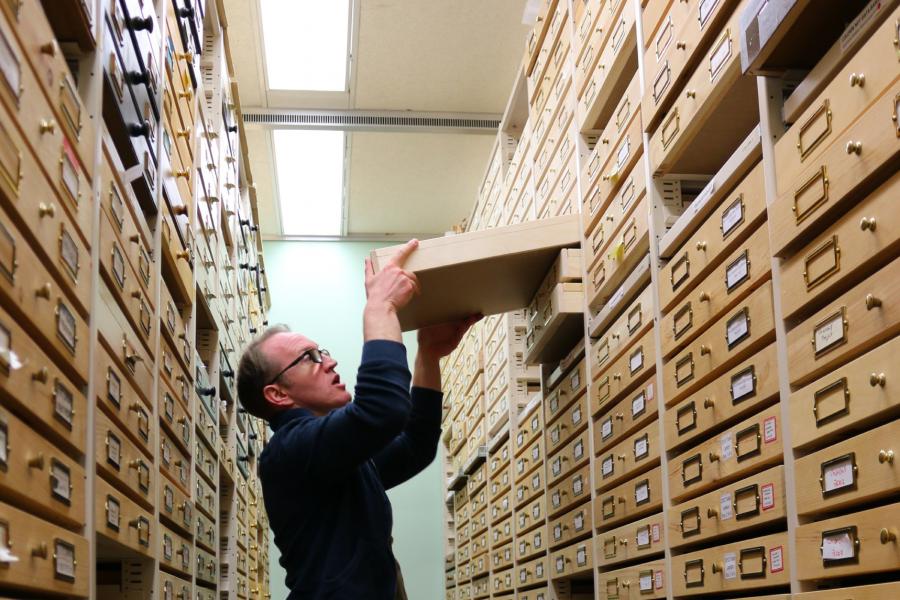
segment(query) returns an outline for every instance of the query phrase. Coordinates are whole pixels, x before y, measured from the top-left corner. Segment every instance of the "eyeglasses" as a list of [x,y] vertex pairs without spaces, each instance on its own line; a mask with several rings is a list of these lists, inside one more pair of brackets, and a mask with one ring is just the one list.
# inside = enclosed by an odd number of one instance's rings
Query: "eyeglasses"
[[326,350],[321,348],[312,348],[305,351],[283,369],[275,376],[271,379],[267,385],[273,385],[282,375],[293,367],[305,360],[307,360],[320,365],[323,361],[323,357],[329,357],[330,353]]

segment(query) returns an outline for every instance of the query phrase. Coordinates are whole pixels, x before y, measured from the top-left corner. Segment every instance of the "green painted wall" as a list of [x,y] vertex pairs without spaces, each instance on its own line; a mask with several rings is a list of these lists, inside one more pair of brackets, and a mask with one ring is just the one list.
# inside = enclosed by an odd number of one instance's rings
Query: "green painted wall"
[[[365,303],[364,280],[364,258],[377,244],[357,242],[266,242],[264,250],[267,274],[273,303],[269,317],[270,324],[285,323],[329,350],[338,363],[337,370],[350,390],[354,385],[363,341],[362,312]],[[428,469],[409,482],[388,492],[394,515],[394,551],[403,571],[409,598],[413,600],[429,600],[444,597],[442,509],[440,470],[437,459]],[[279,554],[273,543],[270,554],[272,599],[284,599],[289,592],[284,585],[284,572],[278,562]],[[411,367],[415,354],[415,334],[405,334],[404,338]]]

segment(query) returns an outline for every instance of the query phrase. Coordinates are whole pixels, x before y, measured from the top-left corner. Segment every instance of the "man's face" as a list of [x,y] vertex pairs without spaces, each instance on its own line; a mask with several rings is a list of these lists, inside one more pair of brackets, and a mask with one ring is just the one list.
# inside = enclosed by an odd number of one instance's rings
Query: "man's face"
[[[308,356],[280,375],[274,385],[283,394],[289,397],[295,406],[306,408],[319,415],[324,415],[347,404],[351,398],[335,369],[337,362],[329,356],[322,355],[322,364],[316,363]],[[264,349],[273,367],[273,376],[289,365],[306,351],[318,348],[318,344],[298,333],[285,332],[276,334],[266,341]]]

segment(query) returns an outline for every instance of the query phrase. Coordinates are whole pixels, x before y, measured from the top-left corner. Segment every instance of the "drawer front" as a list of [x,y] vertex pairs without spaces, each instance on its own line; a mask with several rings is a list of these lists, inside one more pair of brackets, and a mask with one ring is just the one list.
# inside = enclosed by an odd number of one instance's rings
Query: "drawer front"
[[774,319],[771,281],[767,281],[750,295],[725,314],[665,365],[664,387],[666,404],[670,405],[684,398],[750,354],[774,340]]
[[655,394],[655,383],[651,380],[638,391],[624,398],[611,408],[600,415],[594,426],[594,452],[598,455],[602,454],[609,447],[622,441],[624,437],[631,434],[644,427],[657,418]]
[[[217,514],[216,507],[217,495],[214,488],[201,477],[195,477],[195,492],[194,496],[195,506],[207,515],[211,519],[215,519]],[[253,521],[253,515],[249,513],[251,524]]]
[[601,373],[612,363],[617,360],[626,349],[630,347],[633,342],[643,336],[652,323],[652,289],[648,285],[637,297],[591,346],[592,372]]
[[[723,98],[727,91],[741,94],[755,91],[755,81],[751,79],[742,79],[740,59],[740,11],[735,11],[724,28],[717,33],[712,45],[702,58],[697,68],[689,77],[685,84],[685,94],[674,96],[674,102],[662,118],[659,126],[651,136],[649,150],[651,167],[656,176],[669,173],[697,136],[715,111],[723,102]],[[752,122],[755,118],[755,110],[747,110],[733,115],[728,126],[735,127],[736,133],[752,130]]]
[[668,312],[692,289],[744,240],[765,219],[766,209],[762,163],[758,163],[691,237],[662,269],[660,276],[660,304],[663,312]]
[[[672,2],[668,1],[654,3],[650,2],[645,2],[641,12],[642,25],[645,39],[644,42],[645,50],[653,42],[657,29],[662,22],[664,17],[671,18],[670,14],[673,11]],[[687,5],[682,10],[687,14]],[[679,3],[686,5],[688,3]]]
[[[0,384],[8,394],[3,398],[5,403],[27,412],[54,432],[54,440],[69,451],[84,452],[86,441],[86,400],[80,389],[74,385],[43,352],[39,344],[23,329],[18,321],[0,307],[0,342],[7,352],[0,360],[6,368],[0,370]],[[12,356],[27,368],[10,368]]]
[[665,529],[663,519],[663,514],[659,513],[632,523],[627,524],[607,532],[599,536],[597,566],[606,570],[613,566],[623,562],[636,560],[654,554],[663,552],[665,544]]
[[7,496],[27,505],[44,517],[68,527],[79,527],[84,525],[85,475],[81,466],[4,408],[0,408],[0,433],[4,439],[0,441],[0,447],[3,451],[0,461],[0,489]]
[[[561,418],[548,427],[546,444],[548,452],[555,452],[561,448],[571,440],[581,430],[585,429],[587,425],[587,394],[582,394],[577,401],[568,408]],[[551,460],[551,468],[554,467]]]
[[[473,537],[470,542],[470,554],[473,558],[473,562],[475,562],[477,558],[487,551],[488,547],[488,538],[487,531]],[[473,576],[478,576],[479,572],[487,562],[483,560],[478,568],[474,567]]]
[[[545,402],[545,421],[548,425],[552,423],[571,407],[573,402],[586,390],[587,380],[585,369],[585,362],[583,358],[549,394]],[[570,409],[568,413],[569,417],[574,409]]]
[[470,495],[470,497],[485,484],[487,475],[487,463],[483,463],[472,475],[470,475],[467,481],[467,490]]
[[771,261],[768,244],[768,227],[762,226],[734,251],[699,284],[696,289],[680,302],[662,318],[661,334],[664,359],[668,358],[693,340],[709,325],[735,306],[741,299],[771,276]]
[[502,594],[508,592],[512,592],[514,587],[513,572],[511,568],[499,573],[492,573],[491,582],[491,590],[492,594]]
[[885,598],[896,597],[900,592],[900,582],[893,582],[879,584],[848,587],[792,595],[797,600],[846,600],[848,597],[854,600],[879,600]]
[[199,545],[203,546],[206,550],[211,552],[215,550],[217,546],[217,530],[216,523],[210,520],[201,513],[197,513],[195,521],[195,542]]
[[491,547],[498,547],[507,544],[512,540],[513,532],[513,519],[510,517],[498,525],[494,526],[490,533]]
[[524,418],[520,416],[515,439],[515,455],[518,456],[524,453],[533,442],[536,437],[542,437],[543,425],[543,420],[541,410],[535,410]]
[[589,459],[590,449],[589,451],[590,437],[588,429],[583,429],[582,432],[557,453],[548,459],[547,471],[548,485],[553,485],[572,472],[587,463]]
[[886,340],[900,331],[900,258],[894,261],[811,316],[788,333],[789,374],[792,385],[803,385]]
[[814,308],[822,302],[817,302],[839,288],[841,283],[872,269],[876,265],[898,255],[900,244],[900,218],[895,211],[897,194],[900,190],[900,174],[896,174],[871,195],[858,205],[844,214],[834,225],[784,262],[782,266],[782,303],[785,316],[789,318],[805,307]]
[[790,581],[787,559],[787,533],[780,533],[721,546],[673,557],[672,561],[673,583],[673,592],[676,596],[700,593],[731,592],[784,585],[788,585]]
[[900,347],[900,338],[895,338],[793,393],[790,398],[790,411],[793,443],[796,448],[806,448],[824,445],[835,439],[844,439],[848,431],[873,423],[884,422],[885,418],[900,413],[900,393],[897,388],[897,379],[892,373]]
[[470,498],[470,510],[473,516],[473,520],[487,505],[487,495],[484,489],[482,489]]
[[119,369],[129,380],[136,392],[144,397],[146,404],[152,404],[148,393],[152,388],[153,375],[150,370],[152,363],[149,356],[125,320],[125,318],[113,300],[110,293],[104,286],[100,286],[100,296],[106,305],[93,316],[97,321],[100,334],[100,340],[106,347],[111,356],[115,358],[115,364]]
[[[189,498],[179,487],[164,479],[160,482],[159,491],[159,509],[161,518],[168,521],[168,525],[176,527],[185,534],[189,534],[194,531],[194,524],[195,516],[193,504]],[[243,545],[241,536],[238,541]]]
[[754,471],[783,460],[782,437],[780,433],[780,407],[775,405],[727,430],[718,436],[686,451],[669,463],[669,492],[673,501],[680,502],[723,484],[733,481]]
[[617,485],[625,479],[629,479],[657,465],[660,457],[659,438],[659,423],[655,420],[622,442],[599,455],[594,462],[594,484],[598,493]]
[[146,455],[151,456],[155,445],[155,438],[151,424],[151,409],[137,393],[133,386],[105,347],[99,346],[95,371],[97,386],[97,404],[110,414]]
[[[216,487],[217,479],[217,458],[215,452],[201,440],[196,439],[194,449],[194,461],[197,472],[207,479],[213,487]],[[477,512],[473,507],[473,513]],[[483,494],[482,496],[482,504],[483,502]]]
[[498,449],[491,453],[488,463],[489,467],[489,479],[492,483],[498,476],[508,469],[510,464],[511,448],[511,441],[507,440]]
[[833,78],[775,146],[775,158],[778,165],[776,179],[778,194],[782,193],[790,187],[807,163],[816,160],[827,146],[836,140],[847,142],[839,137],[853,121],[871,105],[896,77],[896,60],[894,69],[880,69],[875,67],[887,56],[895,54],[896,23],[900,10],[895,8],[891,17],[886,18],[881,26],[870,36],[868,40]]
[[[89,554],[88,541],[84,538],[4,503],[0,503],[0,535],[6,547],[10,541],[15,543],[13,555],[31,555],[31,559],[21,559],[17,562],[8,563],[0,575],[0,582],[34,592],[39,595],[51,593],[82,597],[89,597]],[[83,523],[83,509],[80,517]]]
[[585,503],[549,523],[548,529],[550,541],[550,548],[554,549],[567,544],[574,540],[586,535],[590,535],[593,530],[592,523],[592,512],[590,503]]
[[[844,132],[822,151],[816,159],[807,161],[796,177],[778,190],[778,196],[769,209],[773,253],[777,256],[786,257],[794,246],[804,242],[818,229],[841,214],[848,204],[856,200],[853,191],[866,182],[885,164],[895,159],[900,148],[900,122],[894,119],[900,94],[900,82],[896,82]],[[852,142],[849,154],[847,144]]]
[[[152,461],[145,447],[139,447],[132,440],[132,436],[128,435],[103,413],[98,411],[95,417],[95,457],[97,464],[97,470],[124,490],[138,502],[146,506],[152,506],[154,490],[154,479]],[[150,429],[149,416],[145,425]]]
[[538,554],[546,553],[548,544],[547,533],[546,526],[542,525],[537,528],[524,534],[517,534],[516,545],[516,559],[519,563]]
[[652,470],[601,494],[597,495],[593,502],[593,522],[597,531],[606,531],[623,523],[635,520],[648,514],[660,511],[662,504],[661,467]]
[[[662,109],[670,104],[673,97],[683,87],[676,83],[690,76],[690,68],[700,60],[700,53],[724,27],[724,22],[731,14],[742,14],[743,8],[733,9],[738,0],[702,0],[683,4],[674,2],[645,53],[645,63],[647,71],[642,110],[651,131],[661,116]],[[706,71],[700,64],[695,69]],[[737,28],[732,28],[737,36]]]
[[[16,305],[47,340],[40,347],[53,353],[54,358],[64,361],[65,367],[80,379],[79,383],[86,383],[89,370],[88,359],[88,325],[76,310],[75,305],[63,292],[43,267],[43,263],[4,212],[0,216],[0,237],[3,241],[3,249],[0,258],[0,269],[6,276],[0,280],[3,294],[11,305]],[[17,268],[28,265],[23,269]]]
[[570,509],[575,505],[590,497],[590,465],[585,466],[555,485],[549,488],[547,492],[549,516],[556,516]]
[[524,587],[547,582],[549,571],[548,557],[545,555],[522,564],[518,564],[516,568],[516,578],[518,587]]
[[827,579],[884,572],[897,570],[897,537],[900,526],[900,505],[893,504],[800,526],[797,530],[798,580]]
[[558,550],[553,553],[550,558],[551,572],[551,579],[566,577],[585,573],[593,570],[593,540],[589,539],[584,541],[576,543],[569,547]]
[[776,349],[773,343],[750,358],[740,363],[721,376],[680,402],[669,407],[666,411],[666,438],[669,449],[681,447],[706,435],[710,430],[746,417],[753,412],[777,399],[779,391],[778,385]]
[[158,557],[161,564],[176,571],[177,572],[187,576],[193,576],[193,568],[194,564],[193,555],[193,544],[164,525],[159,525],[159,548]]
[[655,599],[666,597],[665,582],[665,562],[659,561],[637,565],[603,573],[599,577],[599,599],[604,600],[635,600],[644,598]]
[[[608,140],[612,144],[611,151],[602,169],[598,183],[600,196],[613,201],[625,182],[629,174],[640,172],[637,161],[643,154],[642,135],[643,131],[640,113],[631,110],[629,116],[614,114],[601,137],[600,144]],[[610,206],[613,212],[606,212],[611,216],[616,215],[614,207]],[[625,108],[624,104],[615,110],[621,110]],[[635,211],[640,209],[640,205],[636,203]],[[615,244],[615,234],[610,239]],[[610,228],[610,232],[615,232],[617,228]],[[627,219],[622,220],[627,226]]]
[[541,493],[516,513],[515,521],[517,537],[535,527],[544,524],[546,515],[546,494]]
[[511,543],[508,543],[504,545],[493,549],[491,553],[491,568],[495,571],[499,571],[513,566],[514,555],[513,552],[513,547]]
[[172,389],[176,391],[176,398],[185,406],[190,406],[191,402],[191,391],[193,387],[189,375],[178,360],[176,351],[170,346],[169,341],[164,338],[159,346],[160,351],[159,368],[164,380]]
[[895,466],[894,461],[895,452],[900,458],[900,421],[893,421],[840,442],[797,460],[797,492],[798,512],[802,515],[825,513],[893,495],[900,489],[900,465]]
[[160,472],[165,474],[186,492],[190,489],[191,472],[191,460],[187,457],[164,431],[160,431],[160,453],[159,458]]
[[152,515],[147,511],[140,507],[99,477],[95,481],[94,501],[95,509],[95,526],[98,534],[125,546],[143,555],[152,555],[151,540],[155,540],[152,530],[153,526]]
[[186,319],[178,304],[176,304],[167,285],[163,282],[160,286],[160,316],[162,324],[162,330],[170,337],[169,341],[178,351],[178,355],[185,369],[190,372],[193,350],[190,338],[191,334],[190,319],[189,314]]
[[786,514],[783,466],[779,465],[758,474],[728,485],[670,509],[669,520],[671,530],[672,548],[703,541],[716,539],[784,519]]
[[[161,570],[158,572],[159,586],[162,600],[186,600],[192,598],[191,593],[192,586],[190,582]],[[244,593],[244,598],[246,598],[246,593]]]
[[654,373],[656,368],[655,357],[655,340],[651,329],[643,337],[618,359],[610,364],[609,368],[601,372],[592,384],[592,399],[596,407],[611,405],[633,390]]
[[646,254],[649,247],[647,200],[645,196],[637,206],[630,217],[624,222],[620,231],[615,233],[607,250],[590,270],[586,287],[591,310],[599,310],[636,265]]

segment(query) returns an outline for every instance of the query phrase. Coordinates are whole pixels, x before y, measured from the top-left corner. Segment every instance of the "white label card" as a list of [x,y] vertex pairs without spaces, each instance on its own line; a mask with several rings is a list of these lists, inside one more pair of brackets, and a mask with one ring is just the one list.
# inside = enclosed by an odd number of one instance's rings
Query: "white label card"
[[642,437],[634,441],[634,455],[636,460],[642,458],[648,454],[649,448],[648,440],[646,436],[642,436]]
[[824,537],[822,543],[822,557],[823,561],[831,561],[851,559],[855,557],[855,548],[853,540],[848,532],[844,531],[830,535]]
[[650,544],[650,534],[649,527],[643,527],[637,530],[637,544],[640,548],[646,546]]
[[614,461],[612,455],[603,460],[601,470],[602,476],[606,477],[612,474],[614,469]]
[[720,437],[721,457],[722,461],[732,459],[734,452],[734,446],[732,432],[728,431]]
[[749,333],[749,323],[746,312],[742,312],[728,322],[726,337],[729,346],[735,344]]
[[769,556],[769,566],[771,574],[783,571],[784,567],[783,560],[783,546],[779,546],[770,549]]
[[642,368],[644,360],[643,353],[643,349],[641,348],[630,357],[629,366],[631,374]]
[[830,319],[815,329],[814,338],[814,347],[816,353],[821,352],[830,347],[840,342],[844,337],[843,318],[843,313],[839,312]]
[[761,502],[761,506],[762,510],[768,510],[774,508],[775,504],[774,491],[774,484],[769,483],[762,486],[760,490]]
[[632,417],[636,416],[643,412],[646,403],[645,398],[645,394],[642,392],[632,400]]
[[728,267],[726,274],[726,285],[728,290],[732,289],[739,283],[748,277],[749,269],[749,262],[746,256],[746,254],[738,259],[735,263]]
[[637,504],[647,501],[649,497],[649,483],[642,483],[635,488],[635,498]]
[[573,412],[571,418],[573,425],[577,425],[581,423],[582,417],[581,407],[579,405]]
[[833,463],[825,469],[823,477],[824,492],[829,492],[848,487],[853,486],[855,476],[853,466],[853,459],[849,456],[841,460]]
[[608,438],[613,434],[612,417],[610,416],[602,422],[601,427],[601,438],[604,440]]
[[54,557],[55,563],[55,571],[57,575],[70,579],[75,579],[75,551],[73,547],[65,543],[57,541],[55,545]]
[[764,434],[763,438],[765,443],[771,443],[777,440],[777,420],[775,416],[764,419],[763,429]]
[[554,527],[553,533],[554,541],[558,541],[562,536],[562,528],[561,524],[558,524],[554,526]]
[[578,440],[574,446],[573,451],[573,455],[576,460],[582,459],[583,455],[583,440]]
[[724,556],[724,577],[729,580],[737,578],[737,562],[735,553],[726,553]]
[[735,202],[723,212],[721,219],[721,226],[723,237],[728,235],[743,219],[743,203],[739,200]]
[[651,529],[653,542],[659,542],[661,539],[661,532],[660,525],[657,523],[652,525]]
[[649,591],[653,591],[653,577],[652,573],[642,573],[639,578],[639,587],[641,592]]
[[749,370],[742,373],[732,380],[731,388],[732,394],[732,401],[736,401],[746,396],[754,391],[754,374],[752,370]]
[[583,481],[580,475],[573,481],[573,492],[576,496],[581,494],[583,490]]
[[720,497],[720,511],[719,517],[721,521],[723,521],[731,519],[733,515],[732,506],[732,494],[729,492],[723,492]]
[[574,528],[577,532],[584,528],[584,513],[579,513],[574,519]]
[[658,591],[663,588],[663,574],[661,570],[657,570],[654,575],[655,581],[655,587]]

